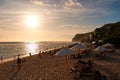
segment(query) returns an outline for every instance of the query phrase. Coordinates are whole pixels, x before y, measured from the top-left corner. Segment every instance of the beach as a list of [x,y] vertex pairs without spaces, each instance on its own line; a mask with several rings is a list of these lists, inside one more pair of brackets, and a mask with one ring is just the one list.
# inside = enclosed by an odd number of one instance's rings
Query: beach
[[0,0],[0,80],[120,80],[120,0]]
[[[40,59],[38,54],[35,55],[23,58],[21,59],[23,60],[21,64],[21,69],[19,70],[17,66],[17,62],[16,60],[3,63],[0,64],[0,79],[3,80],[75,80],[74,77],[75,76],[71,73],[70,72],[70,68],[72,68],[77,60],[69,58],[68,59],[68,63],[66,63],[66,57],[64,56],[60,57],[54,56],[52,56],[48,54],[43,54]],[[115,54],[111,54],[113,53],[109,54],[109,58],[103,59],[96,58],[92,56],[86,57],[88,58],[82,58],[85,60],[93,60],[95,68],[99,70],[102,74],[107,76],[108,78],[108,80],[119,80],[120,72],[119,73],[120,67],[120,63],[119,65],[120,59],[120,55],[119,53]],[[80,78],[79,80],[87,80],[89,79],[84,79]]]
[[[25,61],[21,63],[21,69],[19,70],[18,71],[16,61],[12,61],[1,64],[0,65],[0,79],[3,80],[72,80],[74,79],[70,76],[72,75],[70,74],[67,66],[69,66],[69,67],[73,65],[70,65],[72,61],[69,61],[69,64],[66,64],[65,57],[59,57],[51,56],[47,54],[43,55],[42,54],[41,60],[38,55],[35,55],[31,57],[25,58]],[[12,66],[14,63],[15,65],[14,69],[12,69]]]

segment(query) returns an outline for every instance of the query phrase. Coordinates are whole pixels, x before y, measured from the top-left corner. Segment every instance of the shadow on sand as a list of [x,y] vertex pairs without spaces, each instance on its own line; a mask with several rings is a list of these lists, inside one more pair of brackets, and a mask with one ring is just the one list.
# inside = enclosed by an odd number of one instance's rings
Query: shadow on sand
[[12,73],[10,77],[10,80],[17,80],[14,78],[17,78],[19,70],[17,70],[13,72]]

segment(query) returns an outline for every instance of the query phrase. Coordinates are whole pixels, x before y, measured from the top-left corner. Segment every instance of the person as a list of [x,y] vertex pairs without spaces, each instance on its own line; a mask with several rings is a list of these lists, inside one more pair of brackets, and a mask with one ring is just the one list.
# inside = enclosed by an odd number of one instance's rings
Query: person
[[102,80],[102,76],[99,70],[96,70],[95,73],[95,80]]
[[39,55],[40,60],[42,56],[42,52],[40,50]]
[[21,60],[19,56],[18,55],[17,62],[18,68],[20,71],[21,67]]
[[3,60],[3,56],[1,56],[1,63]]
[[93,68],[93,64],[91,60],[88,60],[88,65],[90,68],[91,70]]
[[30,58],[31,57],[31,53],[29,53]]

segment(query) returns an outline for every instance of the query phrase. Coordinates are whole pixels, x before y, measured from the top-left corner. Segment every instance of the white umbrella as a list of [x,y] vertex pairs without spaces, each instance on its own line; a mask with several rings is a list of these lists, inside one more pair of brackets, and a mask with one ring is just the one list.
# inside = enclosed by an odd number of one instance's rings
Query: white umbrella
[[67,48],[65,48],[61,50],[56,53],[55,56],[64,56],[76,53],[74,51]]
[[77,50],[82,49],[86,49],[86,47],[82,45],[79,44],[74,46],[70,49],[79,49]]
[[108,49],[103,46],[100,46],[95,49],[93,50],[97,51],[101,51],[102,52],[110,50]]
[[67,55],[74,54],[75,52],[74,51],[67,48],[65,48],[61,50],[56,53],[55,56],[66,56],[66,64],[68,64],[68,60]]
[[82,42],[84,43],[81,43],[81,45],[87,47],[91,46],[91,43],[86,42]]
[[109,52],[115,52],[115,48],[114,44],[108,43],[104,44],[103,46],[109,49]]
[[80,51],[86,50],[86,47],[82,45],[79,44],[74,46],[70,49],[77,51],[75,52],[80,53],[82,52]]
[[102,46],[106,47],[113,47],[114,45],[110,43],[107,43]]

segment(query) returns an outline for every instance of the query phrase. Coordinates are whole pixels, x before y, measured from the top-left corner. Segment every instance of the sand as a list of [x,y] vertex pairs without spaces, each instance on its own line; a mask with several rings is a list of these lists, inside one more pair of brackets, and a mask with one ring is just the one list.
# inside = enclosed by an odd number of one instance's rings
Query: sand
[[[44,54],[40,59],[38,55],[36,55],[29,57],[25,58],[25,61],[21,63],[21,68],[19,71],[16,63],[16,59],[15,61],[11,61],[0,64],[0,80],[76,80],[73,77],[73,76],[72,72],[71,74],[69,68],[71,68],[75,65],[72,65],[78,60],[72,59],[68,59],[68,65],[66,62],[66,57],[58,57],[52,56],[48,54]],[[120,80],[120,54],[119,50],[117,54],[111,53],[110,55],[109,53],[107,58],[103,59],[96,58],[92,56],[86,58],[82,58],[86,60],[88,59],[92,59],[95,65],[95,68],[101,71],[102,74],[107,76],[108,78],[108,80]],[[83,80],[82,78],[78,80]],[[87,80],[89,80],[88,78]]]
[[96,69],[100,70],[102,74],[107,76],[109,80],[120,80],[120,49],[116,49],[116,53],[106,53],[107,57],[102,59],[100,58],[91,57],[94,62],[95,66]]
[[[72,67],[71,63],[72,65],[73,61],[71,60],[72,61],[68,60],[68,64],[66,64],[66,58],[64,57],[54,57],[46,54],[41,56],[43,57],[40,59],[38,55],[35,55],[31,57],[29,57],[25,59],[26,61],[21,64],[21,68],[19,71],[16,63],[16,61],[12,61],[1,64],[0,65],[0,80],[73,80],[71,73],[69,72],[68,65],[70,68],[70,66]],[[14,68],[12,67],[15,66]]]

